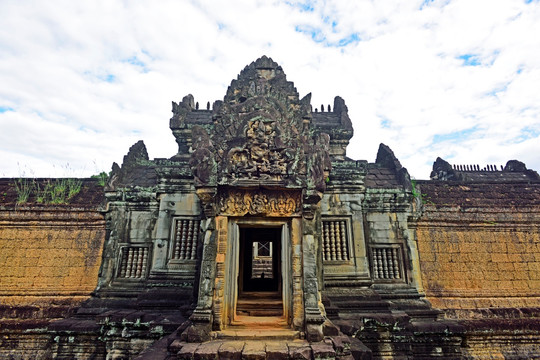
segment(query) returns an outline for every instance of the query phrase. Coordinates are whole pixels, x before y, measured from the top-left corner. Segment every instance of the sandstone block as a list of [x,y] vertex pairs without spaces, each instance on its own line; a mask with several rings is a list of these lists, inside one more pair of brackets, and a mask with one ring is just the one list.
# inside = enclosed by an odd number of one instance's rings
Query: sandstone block
[[194,355],[199,345],[198,343],[185,343],[187,344],[183,345],[179,352],[178,351],[177,356],[178,360],[190,360],[194,359]]
[[218,353],[222,343],[221,341],[212,341],[200,344],[195,352],[194,357],[195,360],[211,360],[218,359]]
[[286,343],[282,341],[269,341],[271,342],[266,342],[266,359],[284,360],[289,359],[289,352],[288,347]]
[[242,359],[249,360],[265,360],[266,356],[265,347],[266,345],[264,341],[247,341],[243,349],[242,354]]
[[315,360],[322,359],[335,359],[336,354],[334,349],[333,346],[323,342],[319,342],[321,343],[312,343],[311,346],[313,353],[313,357]]
[[244,341],[227,341],[222,344],[218,351],[219,357],[220,359],[233,360],[238,360],[242,359],[242,351],[245,345]]
[[312,358],[312,351],[311,347],[307,344],[293,344],[289,343],[288,345],[289,351],[289,358],[291,359],[304,360],[311,360]]

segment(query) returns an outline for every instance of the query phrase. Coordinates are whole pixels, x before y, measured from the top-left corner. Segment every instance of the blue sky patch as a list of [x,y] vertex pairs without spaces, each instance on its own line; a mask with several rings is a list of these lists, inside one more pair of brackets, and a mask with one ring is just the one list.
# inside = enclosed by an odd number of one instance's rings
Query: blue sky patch
[[388,128],[386,129],[390,128],[390,125],[391,123],[389,119],[383,118],[380,123],[382,128]]
[[145,63],[142,61],[136,56],[133,56],[123,61],[133,65],[143,67],[145,66]]
[[[436,2],[436,0],[424,0],[420,6],[420,10],[422,10],[426,7]],[[452,1],[450,0],[437,0],[438,5],[441,7],[443,7],[447,5]]]
[[336,41],[329,41],[326,36],[320,28],[316,28],[311,26],[301,26],[299,25],[295,27],[295,31],[302,33],[311,37],[314,42],[319,43],[327,47],[344,47],[351,44],[356,43],[362,41],[358,33],[353,33],[346,36]]
[[508,87],[511,82],[506,82],[508,83],[504,83],[497,86],[492,90],[486,93],[487,95],[492,96],[497,96],[501,93],[506,91]]
[[107,82],[110,83],[111,83],[115,81],[116,80],[116,76],[112,74],[108,74],[101,79]]
[[338,43],[338,45],[339,47],[346,46],[352,43],[355,43],[360,41],[360,38],[357,32],[352,34],[351,33],[348,37],[340,39]]
[[313,12],[314,10],[314,5],[313,1],[311,1],[307,0],[309,1],[299,2],[293,2],[287,1],[286,4],[293,7],[298,8],[300,11],[305,12]]
[[477,66],[481,65],[481,62],[479,56],[474,54],[465,54],[460,56],[459,56],[456,58],[463,60],[463,65],[466,66]]
[[462,141],[471,137],[471,135],[475,133],[478,130],[476,126],[475,127],[459,131],[457,131],[445,134],[437,134],[433,136],[433,139],[432,143],[448,142]]
[[4,112],[14,111],[14,109],[10,107],[6,106],[0,106],[0,113],[6,113]]
[[513,139],[512,143],[520,143],[527,140],[540,137],[540,130],[528,126],[523,128],[520,131],[520,135],[514,139]]
[[432,2],[433,4],[434,0],[424,0],[421,5],[420,8],[421,10],[427,6],[429,6]]
[[[136,56],[132,56],[132,57],[122,60],[121,61],[129,64],[139,68],[143,73],[148,73],[149,69],[146,63]],[[148,55],[144,50],[142,54]]]

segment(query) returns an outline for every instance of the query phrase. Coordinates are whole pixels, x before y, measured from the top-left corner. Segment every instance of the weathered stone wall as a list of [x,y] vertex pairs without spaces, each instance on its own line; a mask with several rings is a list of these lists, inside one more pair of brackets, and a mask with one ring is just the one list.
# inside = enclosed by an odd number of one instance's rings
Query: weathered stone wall
[[105,235],[105,226],[102,214],[95,211],[73,208],[48,207],[50,208],[30,208],[0,211],[0,268],[0,301],[6,305],[29,305],[46,298],[86,297],[95,289],[101,258],[102,247]]
[[89,298],[96,286],[101,262],[102,248],[106,233],[104,216],[98,209],[102,200],[103,189],[93,181],[84,181],[81,192],[70,200],[69,204],[55,205],[36,204],[31,198],[27,204],[15,204],[16,196],[12,179],[0,179],[0,249],[0,332],[2,336],[0,343],[0,357],[5,356],[12,358],[51,358],[51,337],[43,331],[51,321],[69,316],[80,303]]
[[446,313],[461,318],[479,317],[478,312],[468,310],[491,308],[523,308],[540,307],[540,184],[471,184],[440,182],[420,182],[419,187],[422,192],[424,211],[416,226],[422,278],[427,297],[436,308],[453,310]]

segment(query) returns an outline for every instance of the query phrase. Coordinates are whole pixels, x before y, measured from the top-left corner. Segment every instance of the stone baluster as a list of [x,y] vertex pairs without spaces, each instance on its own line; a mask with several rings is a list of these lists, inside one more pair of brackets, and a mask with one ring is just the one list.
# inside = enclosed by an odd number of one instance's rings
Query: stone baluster
[[373,277],[375,278],[379,278],[379,273],[378,269],[379,267],[378,254],[377,249],[373,249],[372,252],[373,270]]
[[186,227],[186,222],[185,220],[181,220],[182,226],[182,232],[181,243],[180,256],[179,258],[183,260],[184,258],[185,260],[186,250],[186,244],[187,240],[186,238],[187,234]]
[[192,245],[193,221],[191,220],[186,220],[186,228],[185,232],[188,234],[186,236],[185,255],[183,259],[189,260],[191,256],[191,249]]
[[400,273],[399,261],[398,252],[398,248],[394,248],[392,249],[392,253],[394,268],[394,278],[398,279],[401,278]]
[[378,278],[384,278],[383,267],[383,262],[382,253],[381,249],[376,249],[377,253],[378,267]]
[[148,259],[148,250],[147,248],[143,248],[142,268],[141,276],[143,276],[146,271]]
[[174,259],[178,259],[180,255],[181,234],[181,221],[178,221],[177,219],[176,224],[175,240],[174,245],[174,252],[172,258]]
[[126,278],[130,278],[132,274],[133,254],[132,248],[128,248],[128,254],[126,270]]
[[384,250],[387,250],[383,248],[382,250],[381,248],[382,258],[382,268],[383,278],[387,279],[388,277],[389,272],[388,271],[388,261],[386,251]]
[[342,255],[342,259],[345,260],[349,260],[348,249],[347,239],[346,232],[345,221],[340,221],[341,235]]
[[196,259],[197,251],[198,230],[199,226],[199,221],[193,221],[192,236],[192,242],[191,255],[191,259]]
[[127,262],[128,260],[127,248],[123,248],[122,251],[122,259],[120,273],[120,277],[126,277]]
[[324,260],[330,260],[330,247],[329,228],[329,222],[323,222],[323,235],[324,255]]
[[331,256],[331,260],[336,260],[336,253],[335,234],[335,226],[333,221],[331,222],[330,223],[330,240]]
[[136,262],[136,271],[135,276],[136,278],[140,278],[142,274],[142,264],[143,252],[143,248],[137,248],[136,251],[137,256],[136,257],[137,261]]
[[341,229],[340,225],[338,221],[336,221],[332,223],[336,224],[335,225],[336,235],[335,233],[336,241],[336,260],[343,260],[342,255],[342,246],[341,244],[342,240]]

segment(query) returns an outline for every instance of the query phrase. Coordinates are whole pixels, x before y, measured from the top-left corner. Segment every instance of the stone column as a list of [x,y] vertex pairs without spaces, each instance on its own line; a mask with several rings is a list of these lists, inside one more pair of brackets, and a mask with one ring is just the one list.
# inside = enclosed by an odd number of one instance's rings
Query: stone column
[[216,275],[216,266],[217,244],[218,231],[216,229],[216,221],[214,201],[216,190],[213,188],[204,188],[196,190],[201,202],[207,219],[201,220],[201,228],[204,234],[203,251],[202,255],[198,296],[197,306],[190,318],[192,324],[181,334],[181,340],[189,342],[201,342],[210,340],[210,332],[212,331],[213,313],[213,298]]
[[316,342],[320,341],[324,338],[322,325],[325,319],[321,310],[322,304],[320,296],[320,290],[317,273],[317,236],[316,232],[317,226],[317,222],[320,221],[320,210],[317,205],[321,198],[310,198],[304,197],[303,216],[303,237],[302,241],[303,261],[304,289],[304,301],[305,317],[306,337],[307,341]]

